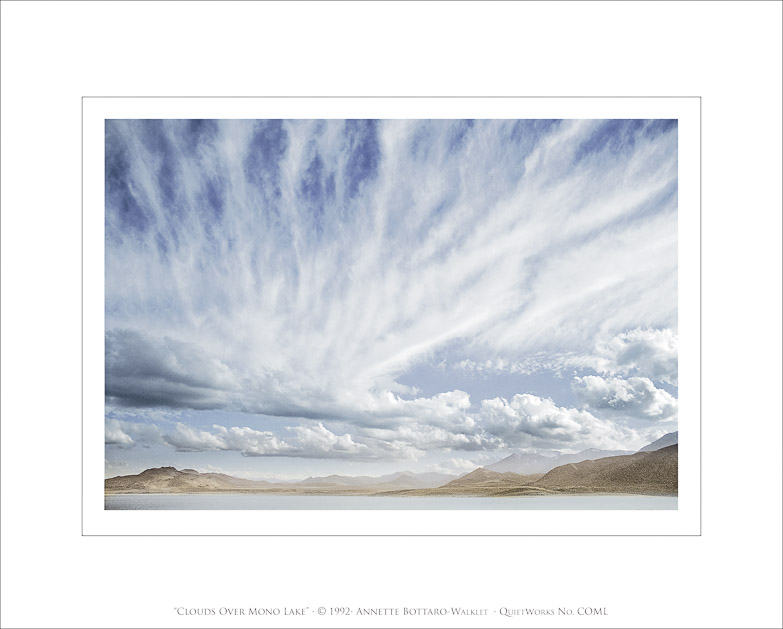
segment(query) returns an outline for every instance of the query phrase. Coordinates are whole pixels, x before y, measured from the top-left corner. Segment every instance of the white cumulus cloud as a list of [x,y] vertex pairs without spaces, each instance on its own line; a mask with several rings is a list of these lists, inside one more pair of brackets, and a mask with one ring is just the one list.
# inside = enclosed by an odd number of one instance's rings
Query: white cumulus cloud
[[634,418],[641,418],[651,420],[670,420],[676,418],[678,405],[676,398],[663,389],[658,389],[649,378],[631,377],[626,379],[618,378],[605,378],[598,376],[586,376],[573,378],[572,387],[579,397],[592,409],[613,411]]
[[636,328],[617,335],[607,342],[598,345],[594,365],[599,372],[612,374],[630,374],[643,376],[677,386],[678,380],[678,336],[670,329],[652,329]]
[[499,398],[484,400],[481,407],[481,421],[487,432],[500,438],[507,448],[528,448],[539,449],[578,448],[626,449],[632,444],[643,445],[643,440],[636,431],[596,417],[587,411],[557,406],[552,400],[528,394],[517,394],[510,400]]

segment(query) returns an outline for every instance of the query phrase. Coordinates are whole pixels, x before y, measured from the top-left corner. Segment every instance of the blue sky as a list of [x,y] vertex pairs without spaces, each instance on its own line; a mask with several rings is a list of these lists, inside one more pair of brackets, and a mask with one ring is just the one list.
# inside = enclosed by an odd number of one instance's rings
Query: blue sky
[[518,450],[575,452],[590,447],[634,450],[677,427],[677,122],[660,120],[106,120],[106,475],[111,476],[166,464],[254,477],[300,478],[319,473],[381,474],[396,470],[465,472]]

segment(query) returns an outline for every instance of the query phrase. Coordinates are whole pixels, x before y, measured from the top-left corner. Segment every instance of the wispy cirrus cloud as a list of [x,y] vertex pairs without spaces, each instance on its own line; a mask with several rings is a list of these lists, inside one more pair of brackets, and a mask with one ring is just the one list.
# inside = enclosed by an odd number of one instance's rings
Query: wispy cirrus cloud
[[[676,384],[677,121],[398,121],[248,120],[198,121],[112,120],[106,125],[106,401],[127,409],[226,410],[291,419],[288,434],[265,430],[184,426],[162,441],[175,448],[212,448],[259,455],[332,456],[408,456],[427,449],[466,450],[536,442],[543,427],[526,415],[533,402],[518,402],[513,413],[491,400],[474,400],[454,388],[426,398],[397,381],[407,370],[445,351],[453,363],[527,365],[541,371],[557,356],[581,357],[581,367],[605,376],[649,378]],[[590,446],[634,438],[621,426],[612,432],[586,410],[549,410],[550,442],[565,434]],[[129,447],[113,424],[106,439]]]

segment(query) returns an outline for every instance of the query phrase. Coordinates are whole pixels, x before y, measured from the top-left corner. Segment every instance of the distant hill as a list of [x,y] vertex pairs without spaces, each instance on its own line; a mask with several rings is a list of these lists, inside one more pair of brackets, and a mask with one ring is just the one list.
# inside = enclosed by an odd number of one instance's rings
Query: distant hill
[[512,472],[516,474],[530,474],[544,472],[549,470],[556,466],[557,455],[549,456],[531,453],[515,453],[497,462],[483,467],[487,470],[501,473],[508,472]]
[[136,475],[120,476],[104,480],[104,489],[106,493],[185,493],[192,492],[271,491],[278,493],[331,493],[343,491],[348,493],[402,489],[421,489],[439,486],[457,477],[449,474],[400,472],[378,477],[360,476],[355,477],[335,475],[307,479],[297,483],[285,483],[247,480],[218,473],[200,473],[192,469],[177,470],[173,467],[161,467],[146,470]]
[[613,450],[603,450],[591,448],[574,454],[555,454],[550,456],[538,454],[524,453],[515,453],[493,464],[485,466],[487,470],[498,472],[513,472],[517,474],[528,474],[545,473],[561,465],[589,460],[593,460],[607,457],[633,454],[633,451]]
[[391,486],[397,487],[420,488],[437,487],[455,478],[454,475],[433,472],[417,473],[406,471],[376,477],[364,476],[350,476],[332,475],[324,477],[310,477],[297,484],[304,486],[335,487],[333,486],[356,487]]
[[335,475],[331,475],[324,477],[309,477],[298,484],[303,485],[337,485],[352,486],[364,484],[364,482],[370,479],[370,477],[354,477]]
[[556,467],[567,464],[578,463],[583,461],[594,460],[610,457],[627,455],[635,453],[634,451],[622,450],[604,450],[592,448],[573,454],[563,454],[558,457],[556,461]]
[[516,473],[508,472],[503,473],[489,470],[485,468],[479,468],[467,474],[444,485],[443,487],[455,487],[474,486],[478,484],[510,484],[514,485],[519,484],[524,480],[522,476]]
[[402,485],[414,488],[431,488],[440,486],[455,479],[456,475],[433,472],[416,473],[408,472],[398,474],[398,476],[387,483],[403,486]]
[[426,490],[428,495],[495,495],[513,489],[529,486],[532,482],[541,478],[542,474],[522,475],[511,472],[497,472],[482,468],[477,469],[434,490]]
[[543,474],[522,475],[511,472],[496,472],[482,467],[449,482],[439,487],[431,488],[405,489],[394,489],[378,495],[417,496],[492,496],[505,495],[511,493],[529,493],[535,495],[554,493],[550,490],[531,486],[532,482],[541,478]]
[[672,445],[650,452],[642,452],[630,455],[604,458],[561,466],[552,470],[532,484],[539,487],[570,493],[620,493],[676,495],[678,490],[678,445]]
[[678,431],[669,433],[657,440],[640,449],[639,452],[650,452],[664,448],[673,445],[678,444]]
[[109,493],[176,493],[181,492],[263,488],[271,486],[269,482],[241,479],[218,473],[209,473],[203,474],[191,469],[179,470],[173,467],[161,467],[146,470],[136,475],[121,476],[105,479],[105,491]]

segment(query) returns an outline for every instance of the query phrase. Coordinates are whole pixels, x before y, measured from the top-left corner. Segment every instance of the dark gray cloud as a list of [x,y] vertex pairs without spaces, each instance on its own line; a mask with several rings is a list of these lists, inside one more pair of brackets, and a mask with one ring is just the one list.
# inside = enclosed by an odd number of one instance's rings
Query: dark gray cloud
[[227,394],[236,387],[236,379],[227,366],[192,343],[185,343],[166,337],[159,338],[134,330],[108,330],[105,336],[106,393],[107,401],[125,406],[207,409],[224,408]]

